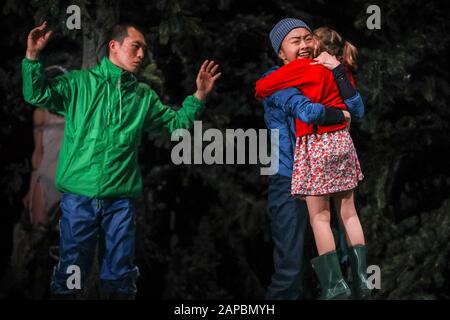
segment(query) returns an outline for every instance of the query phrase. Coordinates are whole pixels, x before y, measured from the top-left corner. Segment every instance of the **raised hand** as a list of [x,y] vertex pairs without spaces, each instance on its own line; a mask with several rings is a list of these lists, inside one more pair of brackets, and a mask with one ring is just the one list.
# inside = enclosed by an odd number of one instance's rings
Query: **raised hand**
[[221,75],[221,72],[217,73],[217,69],[220,66],[213,61],[205,60],[200,69],[197,76],[196,80],[197,90],[195,96],[200,100],[205,100],[207,95],[210,93],[214,86],[215,82]]
[[48,42],[53,32],[54,31],[46,31],[47,26],[47,22],[45,20],[41,25],[31,30],[28,36],[27,43],[27,50],[26,55],[27,59],[36,60],[40,52],[44,49]]

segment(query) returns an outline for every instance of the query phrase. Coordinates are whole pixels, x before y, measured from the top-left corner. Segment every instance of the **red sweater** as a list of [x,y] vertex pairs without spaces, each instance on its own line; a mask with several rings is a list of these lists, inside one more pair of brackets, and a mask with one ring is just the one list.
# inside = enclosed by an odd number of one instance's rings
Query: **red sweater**
[[[257,81],[255,97],[261,100],[277,91],[291,87],[297,87],[307,97],[314,103],[319,103],[327,107],[332,107],[344,110],[347,109],[340,95],[339,89],[334,79],[332,71],[321,65],[309,65],[315,60],[309,59],[297,59],[283,66],[267,76]],[[308,124],[296,118],[296,135],[297,137],[315,133],[321,134],[327,132],[337,131],[343,129],[347,126],[346,122],[333,125],[323,126]],[[351,74],[348,71],[348,78],[354,84]]]

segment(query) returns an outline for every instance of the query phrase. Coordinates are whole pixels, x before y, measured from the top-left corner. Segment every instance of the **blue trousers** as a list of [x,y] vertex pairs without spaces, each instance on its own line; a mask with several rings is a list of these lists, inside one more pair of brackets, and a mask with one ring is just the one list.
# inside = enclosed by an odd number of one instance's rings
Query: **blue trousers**
[[268,207],[270,218],[271,230],[274,249],[273,257],[274,261],[274,273],[267,291],[266,298],[271,299],[293,300],[302,298],[303,294],[303,288],[302,277],[305,266],[304,255],[305,232],[308,224],[308,214],[306,202],[300,200],[291,196],[291,178],[280,175],[269,176]]
[[[280,175],[269,176],[268,203],[268,209],[270,217],[272,239],[274,247],[273,259],[274,261],[274,273],[266,294],[266,299],[277,300],[292,300],[304,298],[305,292],[303,282],[304,272],[308,262],[305,258],[305,237],[309,222],[307,206],[305,201],[292,197],[291,192],[291,177],[287,177]],[[347,247],[345,239],[345,233],[342,226],[336,222],[335,234],[335,238],[341,263],[345,263],[347,259]]]
[[[135,236],[135,209],[134,200],[129,198],[95,199],[74,194],[64,193],[61,202],[62,215],[60,219],[60,244],[59,251],[60,259],[54,270],[51,283],[51,289],[53,294],[70,294],[86,287],[86,280],[89,276],[95,253],[96,246],[98,242],[98,254],[100,270],[100,291],[104,294],[134,295],[136,291],[136,280],[138,276],[138,269],[134,264]],[[80,272],[80,278],[81,288],[73,288],[73,276],[75,272],[74,265]]]

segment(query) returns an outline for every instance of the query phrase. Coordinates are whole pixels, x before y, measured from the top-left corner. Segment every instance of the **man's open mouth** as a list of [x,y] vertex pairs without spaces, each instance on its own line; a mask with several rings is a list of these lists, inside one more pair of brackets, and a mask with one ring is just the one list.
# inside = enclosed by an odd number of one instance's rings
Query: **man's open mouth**
[[302,52],[304,53],[299,53],[298,56],[300,58],[308,58],[312,55],[311,54],[310,52]]

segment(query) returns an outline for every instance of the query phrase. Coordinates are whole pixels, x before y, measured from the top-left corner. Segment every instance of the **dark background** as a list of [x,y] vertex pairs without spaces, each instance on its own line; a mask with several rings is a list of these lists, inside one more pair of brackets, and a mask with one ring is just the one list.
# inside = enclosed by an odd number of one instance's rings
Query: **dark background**
[[[195,91],[195,76],[202,61],[209,57],[219,63],[223,74],[209,100],[202,118],[204,128],[264,128],[262,105],[253,98],[255,80],[277,62],[268,40],[268,32],[278,20],[288,16],[304,19],[312,27],[331,26],[356,45],[360,53],[360,67],[354,78],[367,108],[363,121],[352,123],[352,134],[365,177],[357,191],[357,203],[369,250],[369,263],[381,267],[381,289],[375,292],[376,299],[449,299],[450,254],[450,171],[446,154],[449,149],[448,126],[450,117],[448,64],[450,23],[444,2],[416,1],[297,1],[239,0],[202,1],[186,0],[131,1],[5,1],[1,6],[0,129],[0,277],[0,298],[48,299],[47,276],[17,285],[11,281],[22,272],[8,267],[13,245],[13,229],[23,213],[21,200],[28,188],[32,149],[32,107],[22,101],[20,64],[25,53],[27,33],[45,18],[57,32],[42,56],[47,64],[59,64],[69,69],[93,66],[97,60],[95,53],[102,42],[101,31],[118,20],[131,20],[145,27],[150,53],[142,78],[154,87],[166,103],[177,107],[185,96]],[[137,263],[142,274],[138,281],[138,299],[262,299],[273,270],[269,222],[266,210],[267,177],[261,176],[257,165],[172,165],[170,157],[172,144],[167,134],[144,136],[140,152],[141,166],[144,179],[144,195],[139,199]],[[71,3],[82,7],[81,31],[65,29],[66,9]],[[38,269],[45,275],[50,264],[46,252],[40,252],[27,266],[26,280]],[[372,3],[381,7],[381,30],[368,30],[366,9]]]

